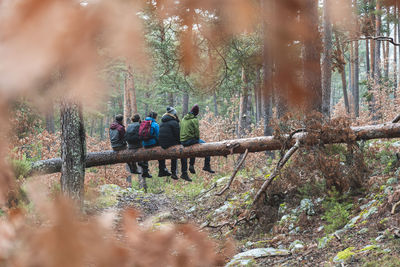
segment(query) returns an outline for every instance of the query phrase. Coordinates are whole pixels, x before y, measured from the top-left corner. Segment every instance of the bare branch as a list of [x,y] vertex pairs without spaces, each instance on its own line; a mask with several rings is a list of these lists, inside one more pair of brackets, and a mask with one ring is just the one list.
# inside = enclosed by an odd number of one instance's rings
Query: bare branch
[[216,193],[217,196],[221,196],[226,190],[228,190],[234,179],[238,171],[242,165],[246,158],[248,154],[248,149],[246,149],[246,150],[243,157],[236,167],[233,173],[230,178],[229,182],[228,183],[220,192]]
[[297,140],[294,146],[290,149],[287,152],[279,161],[276,167],[271,175],[264,183],[257,193],[253,202],[253,205],[258,202],[258,201],[263,193],[265,193],[266,190],[271,183],[285,164],[290,158],[298,149],[300,145],[300,141],[298,140]]

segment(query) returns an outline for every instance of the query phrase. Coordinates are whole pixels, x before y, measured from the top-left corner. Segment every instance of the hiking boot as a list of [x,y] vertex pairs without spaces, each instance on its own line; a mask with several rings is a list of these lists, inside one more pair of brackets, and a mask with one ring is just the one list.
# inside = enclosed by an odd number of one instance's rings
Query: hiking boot
[[144,172],[142,175],[143,178],[152,178],[152,175],[147,172]]
[[169,169],[161,169],[163,170],[159,170],[158,178],[159,177],[171,176],[171,173],[167,170]]
[[208,172],[211,173],[215,173],[215,171],[210,168],[212,167],[208,166],[204,166],[203,169],[203,170]]
[[172,179],[177,180],[179,179],[176,173],[172,173],[171,176]]
[[131,171],[131,174],[141,174],[141,172],[137,169],[135,169]]
[[195,174],[196,173],[194,167],[194,165],[190,165],[189,168],[190,173]]
[[186,181],[191,182],[193,181],[189,178],[189,177],[187,173],[182,173],[181,177],[180,178]]

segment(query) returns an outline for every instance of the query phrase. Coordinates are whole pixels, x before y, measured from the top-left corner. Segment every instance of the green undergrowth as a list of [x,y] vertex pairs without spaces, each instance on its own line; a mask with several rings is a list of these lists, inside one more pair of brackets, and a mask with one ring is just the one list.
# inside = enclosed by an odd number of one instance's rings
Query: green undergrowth
[[11,159],[11,164],[14,174],[17,179],[19,179],[27,177],[31,169],[32,161],[32,160],[27,158],[25,154],[24,154],[22,158],[23,159]]
[[[177,180],[176,181],[170,178],[153,176],[154,177],[150,179],[146,179],[148,193],[158,194],[159,193],[164,193],[168,196],[173,197],[179,201],[188,200],[190,201],[195,199],[203,190],[211,186],[214,182],[216,180],[222,176],[216,176],[210,181],[206,181],[202,178],[200,174],[191,174],[190,177],[193,181],[191,182],[187,182],[181,179]],[[139,190],[139,183],[137,179],[133,179],[132,183],[132,187],[137,190]]]
[[347,199],[346,195],[342,195],[333,188],[333,189],[329,191],[327,196],[322,204],[323,210],[324,208],[324,213],[322,217],[326,222],[325,231],[328,234],[340,229],[346,225],[349,220],[351,210],[353,206]]

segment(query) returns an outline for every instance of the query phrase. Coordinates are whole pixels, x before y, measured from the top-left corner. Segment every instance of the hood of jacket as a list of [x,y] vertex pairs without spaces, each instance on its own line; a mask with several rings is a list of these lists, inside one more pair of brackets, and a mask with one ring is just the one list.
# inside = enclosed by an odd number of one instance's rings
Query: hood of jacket
[[169,121],[174,120],[178,121],[177,117],[175,115],[168,113],[167,113],[163,115],[161,120],[162,122],[166,122]]
[[183,119],[188,120],[193,119],[197,116],[193,115],[195,114],[189,113],[183,117],[185,118]]
[[145,120],[155,122],[157,121],[155,119],[150,117],[146,117]]
[[117,129],[117,130],[125,127],[117,122],[113,122],[110,127],[110,129],[114,130]]

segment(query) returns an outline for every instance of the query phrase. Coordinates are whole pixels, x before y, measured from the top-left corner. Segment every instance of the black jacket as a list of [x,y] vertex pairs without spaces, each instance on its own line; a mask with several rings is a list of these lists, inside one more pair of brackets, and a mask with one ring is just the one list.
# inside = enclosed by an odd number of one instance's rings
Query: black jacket
[[173,115],[166,113],[168,114],[164,114],[161,120],[162,122],[160,126],[159,135],[159,143],[161,147],[165,149],[170,147],[176,145],[180,144],[180,131],[179,120]]
[[125,135],[125,140],[127,141],[129,149],[134,149],[141,148],[142,146],[142,141],[139,137],[139,132],[140,124],[139,122],[135,122],[133,123],[128,125]]

